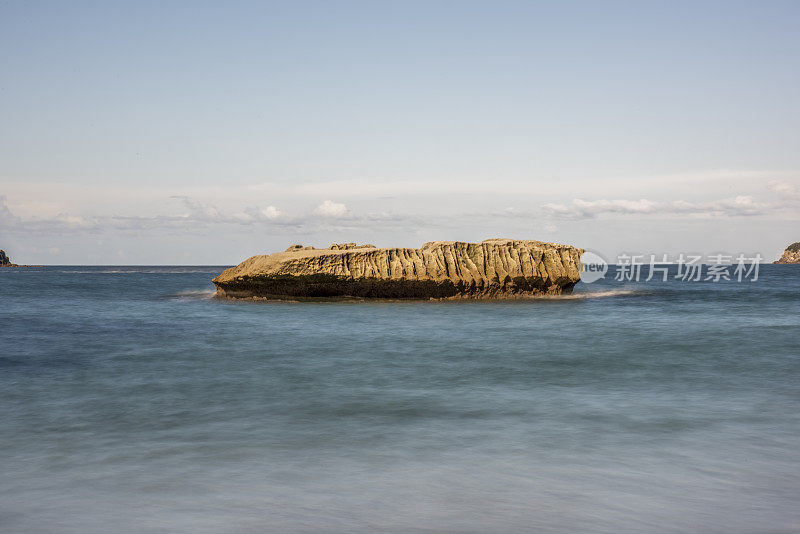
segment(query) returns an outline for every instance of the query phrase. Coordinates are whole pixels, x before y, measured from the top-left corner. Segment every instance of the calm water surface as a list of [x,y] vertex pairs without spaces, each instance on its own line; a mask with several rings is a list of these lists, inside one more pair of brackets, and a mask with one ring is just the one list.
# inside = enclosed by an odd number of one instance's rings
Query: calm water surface
[[756,282],[728,283],[651,282],[634,284],[609,281],[577,286],[574,298],[528,302],[249,303],[214,300],[210,280],[222,267],[58,267],[0,270],[0,533],[500,532],[575,533],[784,533],[800,531],[800,266],[767,265]]

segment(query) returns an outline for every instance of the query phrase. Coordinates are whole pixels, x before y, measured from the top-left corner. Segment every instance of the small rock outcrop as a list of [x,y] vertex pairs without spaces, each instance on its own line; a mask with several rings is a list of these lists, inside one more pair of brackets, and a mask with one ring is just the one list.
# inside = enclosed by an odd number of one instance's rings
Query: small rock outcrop
[[785,250],[781,258],[772,263],[779,264],[800,264],[800,242],[796,242],[788,246]]
[[323,298],[457,299],[462,298],[489,299],[525,298],[569,292],[580,279],[580,257],[583,250],[572,246],[528,240],[491,239],[478,243],[444,241],[427,243],[420,248],[377,248],[372,245],[334,244],[324,250],[295,244],[284,252],[251,257],[235,267],[227,269],[213,280],[219,297],[283,299]]
[[10,261],[4,250],[0,250],[0,267],[14,267],[18,266]]

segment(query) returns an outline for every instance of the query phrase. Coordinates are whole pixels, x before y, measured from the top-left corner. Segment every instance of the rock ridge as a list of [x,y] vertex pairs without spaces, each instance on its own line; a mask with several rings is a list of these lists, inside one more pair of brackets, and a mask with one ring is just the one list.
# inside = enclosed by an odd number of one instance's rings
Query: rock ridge
[[235,267],[227,269],[214,280],[218,296],[232,298],[274,298],[278,299],[331,298],[455,299],[464,298],[489,299],[527,298],[570,291],[580,278],[580,256],[584,250],[571,246],[530,240],[490,239],[479,243],[440,241],[426,243],[420,248],[380,248],[352,243],[334,244],[325,249],[295,245],[282,252],[251,257]]

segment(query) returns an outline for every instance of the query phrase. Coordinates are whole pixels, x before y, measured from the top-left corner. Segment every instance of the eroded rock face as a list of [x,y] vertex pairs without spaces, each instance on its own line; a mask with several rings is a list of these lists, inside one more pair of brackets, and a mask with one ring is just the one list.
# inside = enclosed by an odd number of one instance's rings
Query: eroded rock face
[[780,259],[774,262],[776,264],[800,264],[800,242],[796,242],[788,246],[784,252]]
[[327,249],[317,249],[295,245],[281,253],[251,257],[237,266],[226,270],[214,280],[218,296],[233,298],[394,298],[431,299],[482,298],[487,299],[527,298],[545,294],[557,294],[570,291],[580,278],[580,256],[584,250],[569,246],[528,240],[490,239],[479,243],[451,242],[431,242],[418,249],[400,248],[377,248],[371,245],[335,244]]

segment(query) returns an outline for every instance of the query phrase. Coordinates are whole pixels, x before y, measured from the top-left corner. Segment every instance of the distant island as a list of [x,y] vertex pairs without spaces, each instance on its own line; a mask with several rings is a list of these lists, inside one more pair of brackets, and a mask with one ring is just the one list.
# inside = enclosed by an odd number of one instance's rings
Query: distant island
[[235,267],[227,269],[213,280],[219,297],[234,298],[290,299],[341,298],[428,299],[502,299],[525,298],[569,292],[580,279],[580,257],[584,250],[572,246],[529,240],[491,239],[478,243],[447,241],[430,242],[419,248],[378,248],[372,245],[334,244],[324,250],[295,244],[284,252],[251,257]]
[[21,267],[25,268],[34,267],[44,267],[41,265],[23,265],[12,263],[10,259],[4,250],[0,250],[0,268],[5,267]]
[[774,262],[774,264],[800,264],[800,242],[795,242],[787,247],[784,252],[780,259]]

